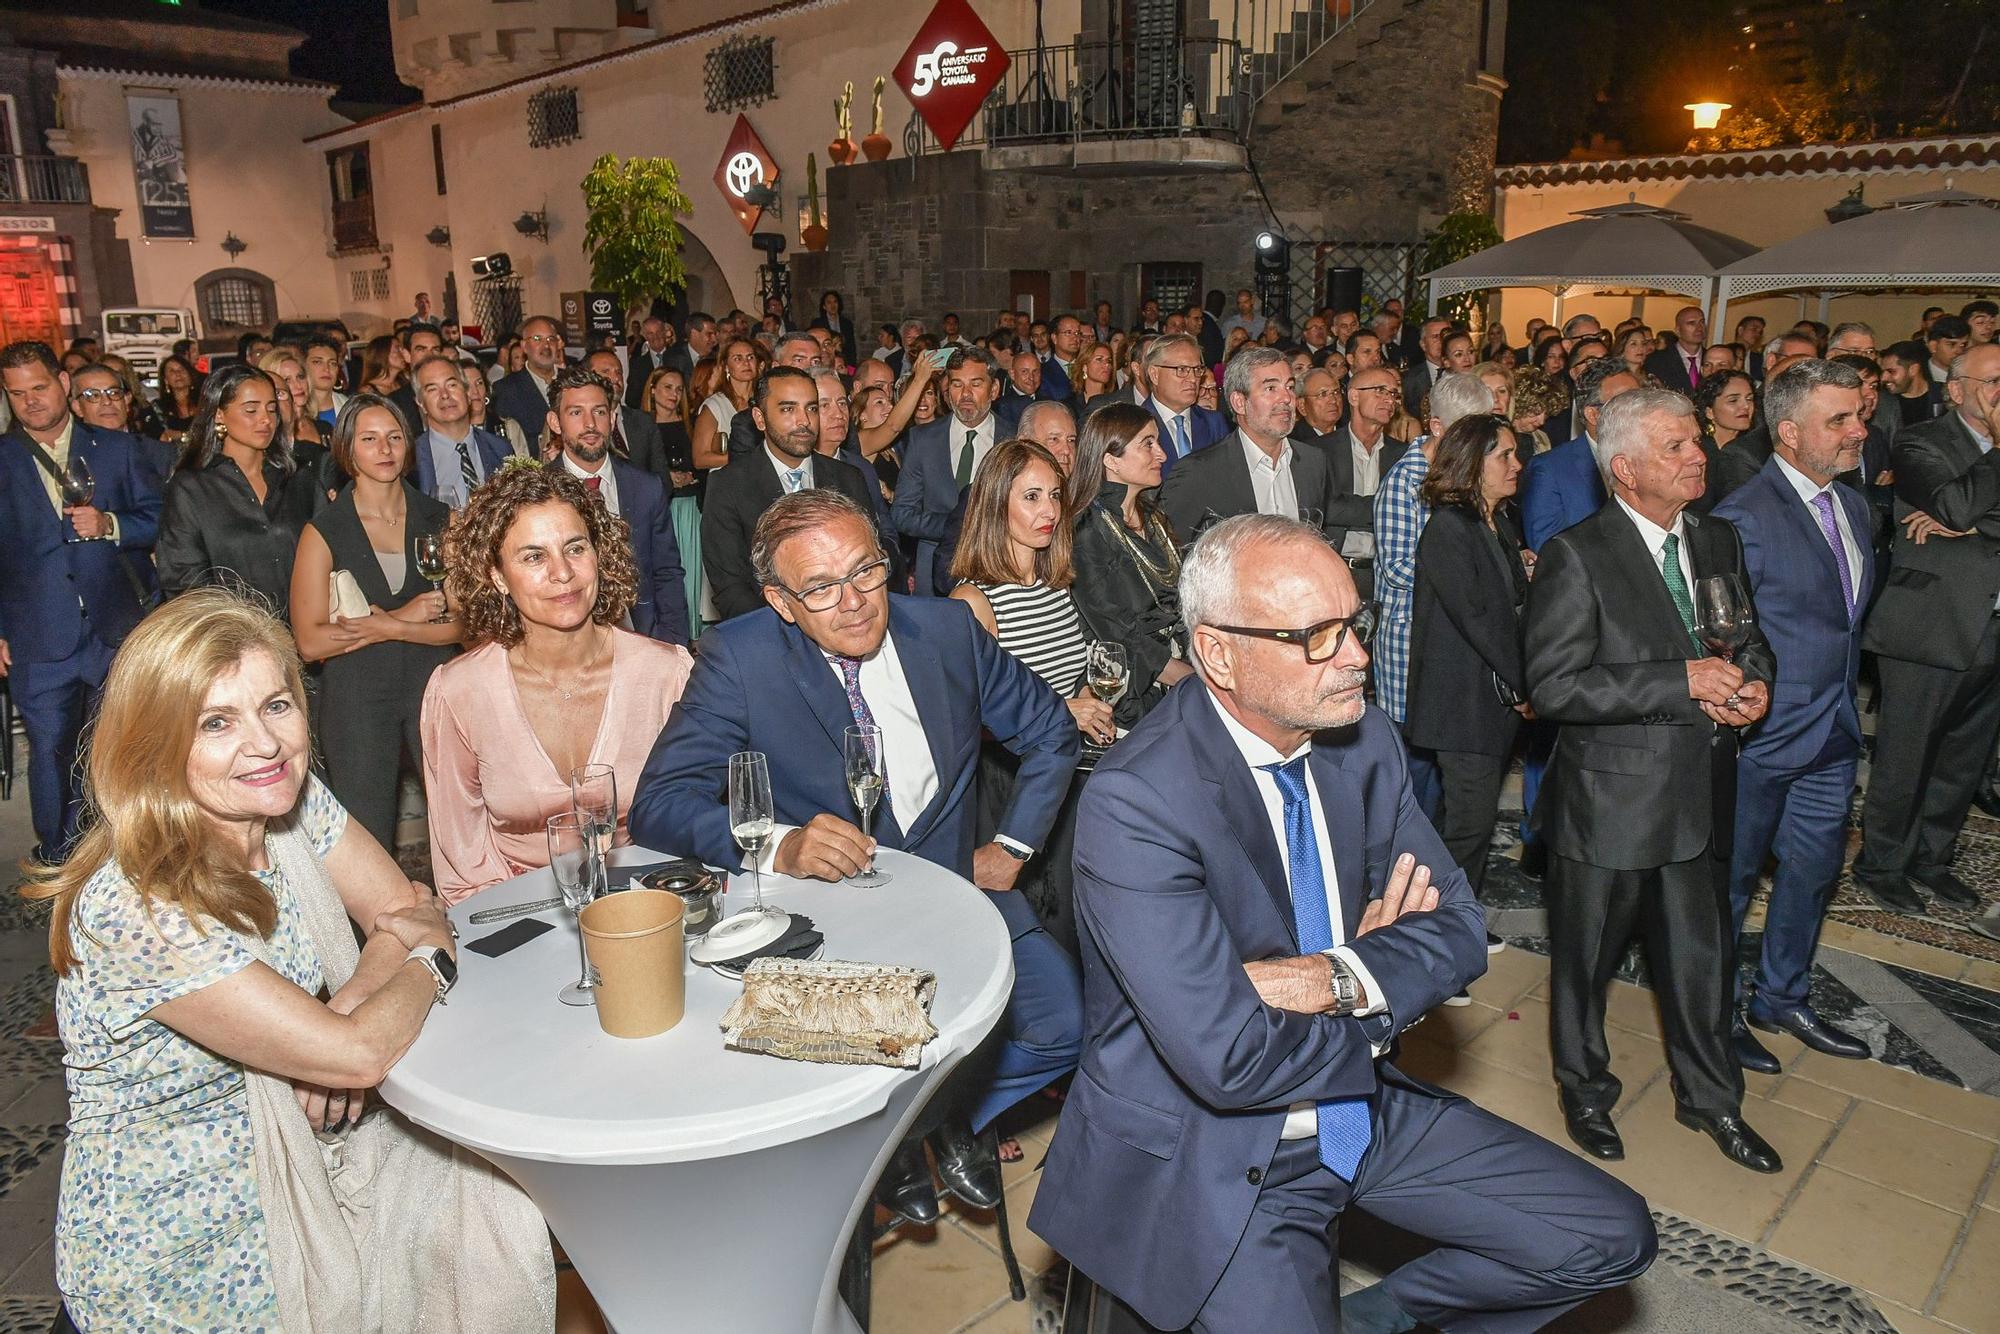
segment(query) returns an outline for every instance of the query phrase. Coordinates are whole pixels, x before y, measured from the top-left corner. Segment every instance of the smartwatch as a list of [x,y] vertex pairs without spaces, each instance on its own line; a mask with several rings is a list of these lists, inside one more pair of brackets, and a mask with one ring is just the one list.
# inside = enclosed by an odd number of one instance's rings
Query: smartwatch
[[414,947],[408,955],[405,962],[414,961],[421,963],[432,976],[436,984],[435,1003],[442,1004],[455,985],[457,978],[456,962],[443,947],[432,945]]

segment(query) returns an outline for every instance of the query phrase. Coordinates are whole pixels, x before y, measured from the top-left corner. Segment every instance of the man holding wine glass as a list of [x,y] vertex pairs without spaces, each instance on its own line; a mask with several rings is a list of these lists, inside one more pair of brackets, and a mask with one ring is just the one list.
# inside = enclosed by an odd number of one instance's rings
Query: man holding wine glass
[[1753,623],[1733,625],[1723,644],[1744,633],[1732,660],[1708,655],[1700,639],[1693,591],[1713,575],[1744,580],[1742,544],[1727,521],[1686,512],[1705,492],[1705,461],[1692,404],[1669,390],[1630,390],[1605,406],[1591,445],[1611,498],[1596,514],[1548,540],[1541,549],[1525,620],[1526,675],[1533,708],[1561,729],[1533,818],[1550,848],[1551,1017],[1555,1068],[1568,1133],[1589,1155],[1622,1159],[1623,1145],[1609,1115],[1623,1088],[1611,1070],[1604,1029],[1607,986],[1630,935],[1642,934],[1661,1010],[1679,1121],[1710,1136],[1729,1160],[1759,1173],[1781,1170],[1778,1153],[1742,1120],[1743,1077],[1729,1045],[1733,943],[1722,891],[1734,828],[1737,731],[1766,715],[1775,668],[1773,650]]

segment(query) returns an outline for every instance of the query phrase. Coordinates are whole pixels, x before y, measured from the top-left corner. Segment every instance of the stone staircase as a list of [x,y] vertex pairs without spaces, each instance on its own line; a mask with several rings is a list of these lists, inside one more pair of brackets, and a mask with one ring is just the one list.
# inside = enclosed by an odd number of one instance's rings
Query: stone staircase
[[1281,3],[1255,4],[1247,29],[1238,29],[1246,50],[1240,88],[1248,95],[1254,110],[1253,129],[1267,129],[1279,123],[1287,113],[1297,110],[1380,37],[1383,28],[1403,17],[1408,6],[1419,0],[1285,0]]

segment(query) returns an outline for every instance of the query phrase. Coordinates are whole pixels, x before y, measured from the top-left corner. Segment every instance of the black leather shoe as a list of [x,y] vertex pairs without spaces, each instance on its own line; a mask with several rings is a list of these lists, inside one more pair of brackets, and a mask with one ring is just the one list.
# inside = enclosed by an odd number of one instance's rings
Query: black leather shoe
[[1945,903],[1964,908],[1978,908],[1983,904],[1980,894],[1947,869],[1911,875],[1912,882]]
[[1776,1173],[1782,1170],[1782,1162],[1777,1152],[1738,1115],[1722,1115],[1699,1113],[1677,1107],[1675,1114],[1677,1120],[1686,1127],[1709,1135],[1727,1158],[1741,1166],[1760,1173]]
[[948,1191],[975,1208],[989,1210],[997,1206],[1001,1198],[1002,1186],[998,1163],[997,1138],[991,1128],[976,1136],[963,1124],[948,1123],[933,1130],[928,1138],[936,1156],[938,1177]]
[[1622,1160],[1625,1156],[1621,1138],[1612,1123],[1608,1111],[1575,1108],[1563,1099],[1561,1103],[1567,1131],[1572,1140],[1589,1155],[1602,1160],[1615,1161]]
[[1546,843],[1540,840],[1523,845],[1518,864],[1519,873],[1524,879],[1534,883],[1541,883],[1546,875],[1548,853]]
[[903,1142],[876,1184],[875,1197],[878,1203],[907,1222],[920,1226],[932,1226],[939,1218],[940,1206],[921,1139],[914,1139]]
[[1908,884],[1900,878],[1877,880],[1856,876],[1856,883],[1875,903],[1881,910],[1895,914],[1917,917],[1926,915],[1928,904],[1909,888]]
[[1748,1025],[1763,1031],[1788,1033],[1813,1050],[1831,1056],[1849,1059],[1868,1059],[1871,1051],[1863,1041],[1828,1024],[1809,1006],[1801,1005],[1768,1015],[1760,1015],[1753,1006],[1748,1015]]
[[1990,785],[1982,785],[1972,799],[1973,806],[1986,816],[2000,819],[2000,790]]
[[1734,1058],[1743,1070],[1775,1076],[1782,1068],[1778,1059],[1753,1036],[1740,1018],[1731,1032],[1730,1044]]

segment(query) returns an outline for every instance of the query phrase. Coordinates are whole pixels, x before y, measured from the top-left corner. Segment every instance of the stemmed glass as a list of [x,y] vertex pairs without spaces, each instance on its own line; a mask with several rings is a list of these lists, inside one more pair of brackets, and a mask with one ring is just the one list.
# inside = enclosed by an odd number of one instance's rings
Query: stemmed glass
[[[847,727],[844,736],[845,771],[848,790],[861,816],[861,831],[865,839],[870,835],[873,813],[887,786],[881,729],[873,725]],[[874,888],[889,883],[892,877],[876,868],[871,856],[869,867],[848,878],[847,883],[862,887]]]
[[580,923],[580,912],[595,898],[596,880],[590,869],[592,832],[587,818],[572,810],[547,817],[546,825],[552,874],[565,904],[578,918],[578,936],[581,967],[579,980],[564,987],[557,995],[562,1004],[573,1006],[594,1006],[595,980],[591,969]]
[[66,510],[88,506],[94,497],[94,479],[88,464],[80,455],[72,453],[60,482],[61,497]]
[[608,854],[613,844],[617,820],[617,789],[615,771],[610,765],[587,764],[574,768],[569,775],[574,811],[589,826],[590,869],[596,895],[608,892]]
[[1696,581],[1693,595],[1696,626],[1699,638],[1712,654],[1730,662],[1748,642],[1755,626],[1755,612],[1738,576],[1728,574],[1701,578]]
[[1125,648],[1122,644],[1108,641],[1096,641],[1089,646],[1086,665],[1086,680],[1093,694],[1107,705],[1115,706],[1127,691],[1129,672]]
[[[415,537],[414,549],[418,573],[433,585],[433,592],[439,587],[447,572],[441,535],[426,532]],[[432,617],[433,622],[443,621],[447,616]]]
[[760,752],[741,752],[730,756],[728,763],[728,797],[730,826],[733,838],[745,854],[752,877],[752,904],[740,917],[789,920],[789,914],[764,904],[761,893],[761,858],[775,831],[775,818],[766,756]]

